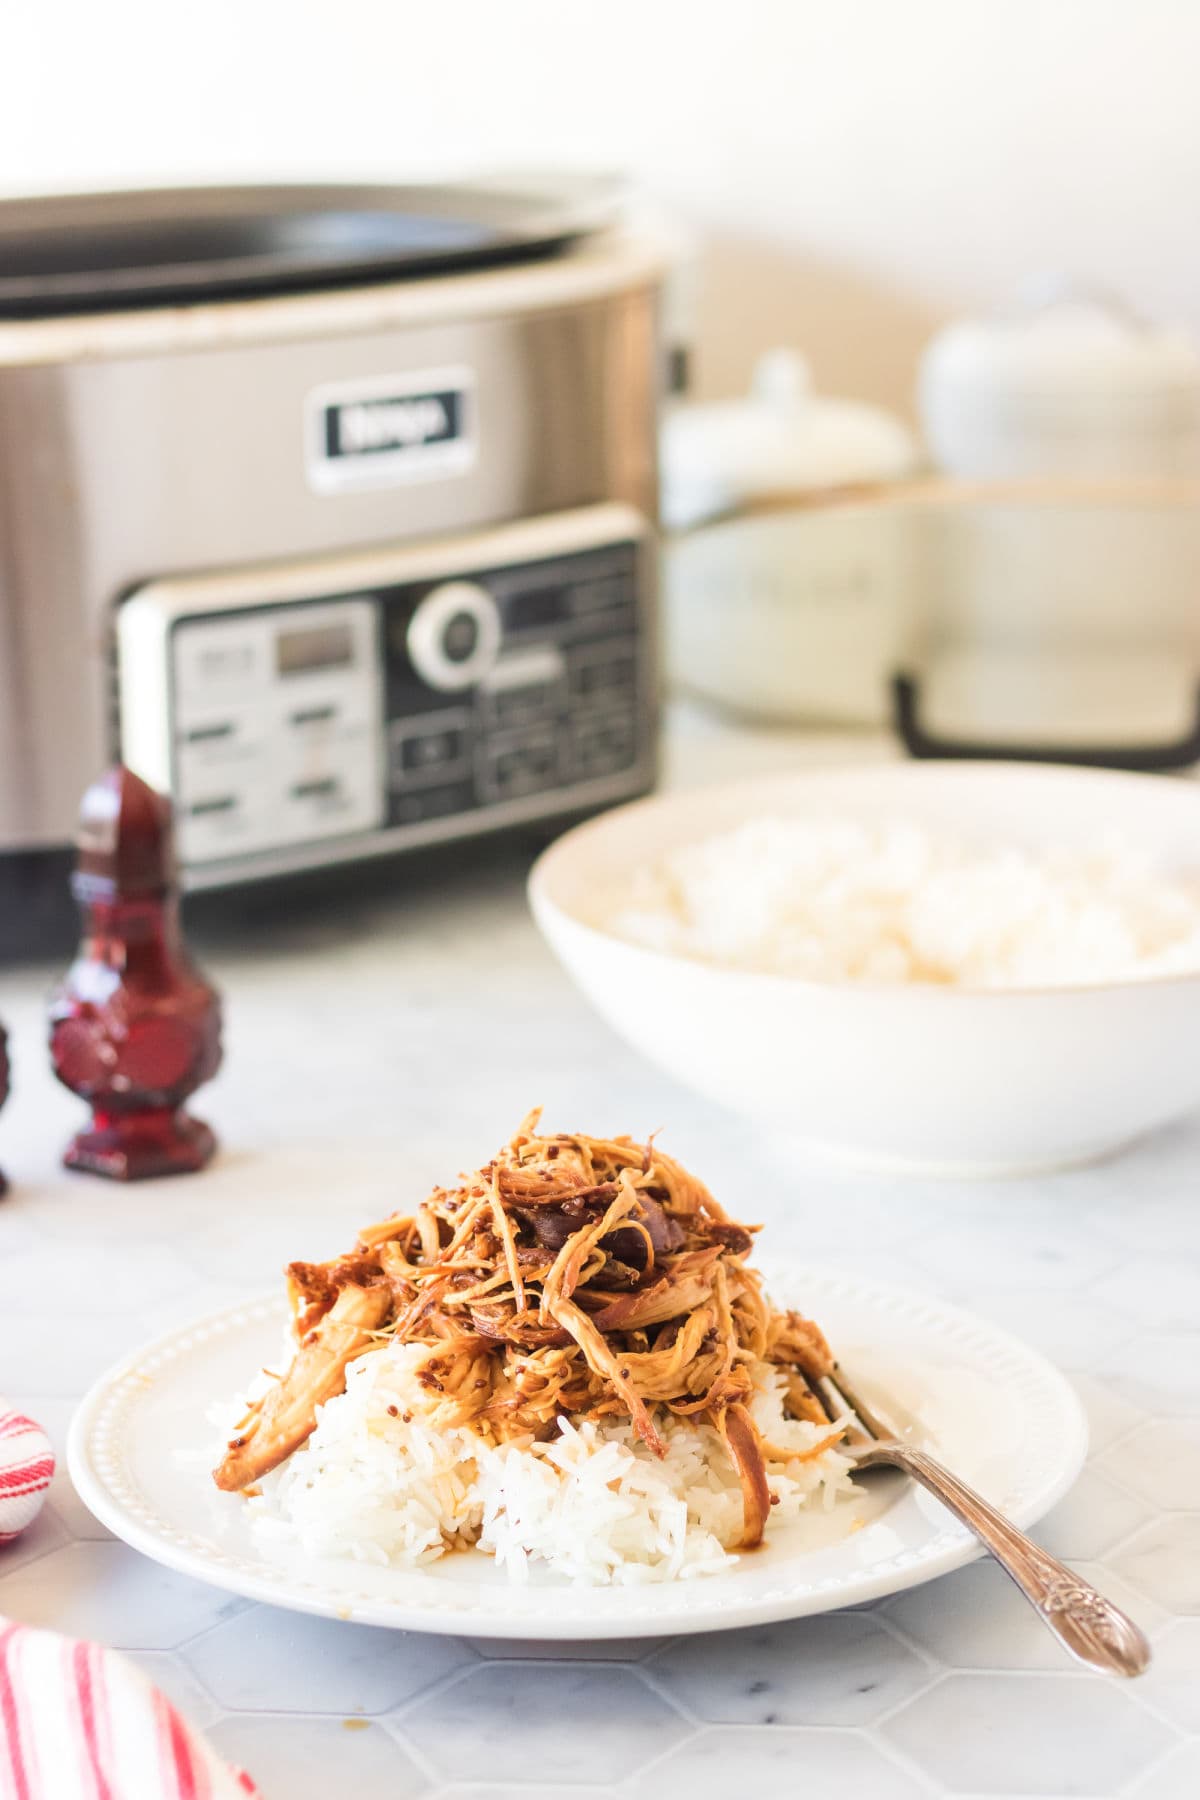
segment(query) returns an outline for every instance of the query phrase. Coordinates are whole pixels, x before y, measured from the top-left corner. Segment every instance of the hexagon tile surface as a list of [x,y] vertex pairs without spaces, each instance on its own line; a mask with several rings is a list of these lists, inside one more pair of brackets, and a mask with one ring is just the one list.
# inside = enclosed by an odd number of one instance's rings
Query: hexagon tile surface
[[1000,1795],[1116,1795],[1176,1739],[1172,1730],[1151,1716],[1128,1692],[1086,1675],[987,1674],[952,1674],[899,1710],[882,1726],[882,1736],[948,1790],[957,1793]]
[[0,1613],[30,1624],[52,1627],[73,1636],[93,1639],[119,1649],[171,1650],[206,1628],[243,1610],[248,1602],[176,1574],[118,1542],[73,1542],[6,1576],[0,1551]]
[[182,1656],[205,1689],[219,1705],[231,1712],[378,1714],[390,1710],[476,1658],[454,1639],[393,1632],[256,1606],[224,1622],[184,1648]]
[[252,1773],[266,1800],[333,1800],[333,1796],[375,1797],[388,1800],[419,1800],[432,1786],[429,1776],[377,1721],[361,1718],[297,1717],[256,1713],[223,1718],[209,1733],[212,1743],[229,1762]]
[[930,1683],[936,1673],[929,1663],[893,1635],[879,1616],[861,1610],[756,1629],[680,1639],[651,1658],[645,1667],[658,1686],[678,1700],[694,1717],[714,1722],[747,1725],[866,1725]]
[[602,1771],[611,1784],[631,1775],[664,1750],[691,1734],[692,1727],[677,1709],[650,1687],[639,1671],[610,1664],[538,1664],[509,1661],[477,1667],[393,1714],[394,1727],[405,1742],[414,1746],[443,1781],[482,1781],[558,1785]]
[[[255,1606],[167,1571],[106,1536],[60,1472],[36,1527],[0,1552],[0,1613],[120,1645],[273,1800],[943,1800],[1196,1800],[1200,1793],[1200,1117],[1184,1122],[1110,1164],[1018,1182],[939,1182],[835,1171],[729,1118],[625,1054],[552,966],[526,914],[520,857],[500,858],[462,889],[350,895],[318,926],[284,920],[267,945],[196,945],[226,995],[232,1055],[201,1106],[231,1151],[201,1178],[123,1188],[61,1175],[56,1158],[77,1110],[45,1068],[42,1001],[51,970],[5,970],[2,1004],[19,1081],[0,1121],[0,1159],[13,1184],[0,1209],[0,1391],[44,1422],[61,1454],[72,1407],[97,1373],[141,1339],[273,1278],[286,1258],[341,1247],[362,1223],[496,1143],[535,1098],[558,1123],[666,1131],[665,1141],[743,1216],[764,1217],[774,1247],[910,1283],[970,1305],[1042,1348],[1076,1381],[1092,1427],[1086,1474],[1035,1534],[1133,1613],[1153,1637],[1156,1662],[1145,1680],[1118,1686],[1070,1664],[997,1568],[985,1562],[863,1609],[712,1637],[570,1645],[459,1640],[395,1634]],[[323,1063],[321,1103],[294,1073],[296,1021],[319,1020],[356,1054]],[[512,1053],[499,1060],[479,1018],[506,1020]],[[48,1282],[79,1328],[66,1331],[41,1303]]]
[[886,1747],[855,1732],[843,1730],[803,1731],[784,1728],[768,1731],[728,1728],[701,1732],[648,1769],[633,1783],[630,1800],[727,1800],[730,1793],[758,1800],[797,1800],[806,1795],[813,1800],[883,1800],[914,1800],[929,1793],[928,1786],[889,1757]]

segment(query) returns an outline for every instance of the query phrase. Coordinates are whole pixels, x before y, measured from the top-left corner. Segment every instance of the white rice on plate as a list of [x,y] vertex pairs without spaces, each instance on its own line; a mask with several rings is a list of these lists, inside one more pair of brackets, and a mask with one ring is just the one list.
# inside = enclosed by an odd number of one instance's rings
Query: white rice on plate
[[966,841],[901,819],[877,825],[851,819],[760,818],[683,847],[640,868],[609,896],[598,923],[621,938],[657,951],[733,968],[815,980],[890,984],[922,983],[992,988],[1074,985],[1200,970],[1200,885],[1157,867],[1139,850],[1114,838],[1086,846],[1038,849],[1014,843]]
[[[668,1449],[661,1460],[636,1439],[630,1422],[560,1424],[560,1435],[544,1443],[525,1440],[493,1445],[468,1428],[438,1429],[420,1415],[429,1402],[415,1377],[428,1346],[390,1344],[358,1358],[348,1366],[346,1391],[319,1409],[317,1427],[305,1445],[263,1480],[249,1504],[256,1532],[322,1557],[348,1557],[381,1565],[420,1567],[468,1544],[493,1557],[511,1581],[524,1582],[537,1570],[583,1585],[632,1585],[714,1574],[738,1560],[725,1546],[739,1543],[743,1519],[742,1489],[723,1441],[713,1427],[660,1415],[658,1424]],[[766,1363],[756,1366],[752,1418],[771,1447],[795,1452],[790,1460],[765,1463],[773,1499],[766,1536],[812,1507],[830,1508],[854,1496],[849,1459],[834,1448],[819,1449],[829,1430],[784,1416],[782,1374]]]

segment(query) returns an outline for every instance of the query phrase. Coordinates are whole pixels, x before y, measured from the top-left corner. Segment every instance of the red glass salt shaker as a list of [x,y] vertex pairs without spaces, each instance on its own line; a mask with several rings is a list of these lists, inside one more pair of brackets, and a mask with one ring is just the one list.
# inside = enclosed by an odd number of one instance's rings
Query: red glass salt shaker
[[[10,1067],[7,1051],[7,1035],[2,1025],[0,1025],[0,1108],[2,1108],[8,1096],[10,1088]],[[8,1185],[2,1169],[0,1169],[0,1198],[6,1193]]]
[[181,1103],[216,1072],[221,1060],[219,996],[191,962],[181,932],[169,801],[120,765],[103,775],[83,796],[73,889],[84,920],[80,952],[50,1004],[50,1050],[57,1079],[93,1106],[92,1125],[78,1133],[65,1151],[65,1166],[124,1180],[194,1171],[205,1165],[216,1149],[212,1130],[183,1111]]

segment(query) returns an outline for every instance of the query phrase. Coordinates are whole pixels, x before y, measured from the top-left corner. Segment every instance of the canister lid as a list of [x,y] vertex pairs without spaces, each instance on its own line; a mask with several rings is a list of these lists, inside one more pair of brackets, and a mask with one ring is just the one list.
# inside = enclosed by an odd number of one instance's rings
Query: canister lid
[[949,473],[976,478],[1042,473],[1155,475],[1189,473],[1189,458],[1200,451],[1200,352],[1186,333],[1153,325],[1112,295],[1058,279],[1025,289],[1010,306],[991,315],[955,322],[932,339],[922,360],[919,387],[920,421],[936,462]]
[[727,401],[678,405],[665,416],[660,440],[664,520],[674,528],[694,524],[762,494],[805,493],[896,478],[911,473],[917,458],[913,438],[902,422],[882,409],[854,401],[829,399],[814,393],[808,364],[795,350],[779,348],[766,352],[754,367],[750,395]]

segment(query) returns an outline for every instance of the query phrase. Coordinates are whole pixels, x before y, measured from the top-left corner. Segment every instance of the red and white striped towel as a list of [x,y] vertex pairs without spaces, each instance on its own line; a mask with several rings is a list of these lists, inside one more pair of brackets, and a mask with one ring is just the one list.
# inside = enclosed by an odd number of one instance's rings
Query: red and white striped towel
[[113,1651],[0,1619],[0,1800],[244,1800],[259,1793],[248,1776],[225,1766],[171,1704],[134,1666]]
[[[169,1702],[134,1666],[112,1651],[0,1618],[0,1800],[244,1800],[259,1793],[247,1775],[224,1766]],[[38,1426],[0,1400],[0,1545],[11,1541],[37,1517],[54,1473],[54,1454],[49,1441]]]

